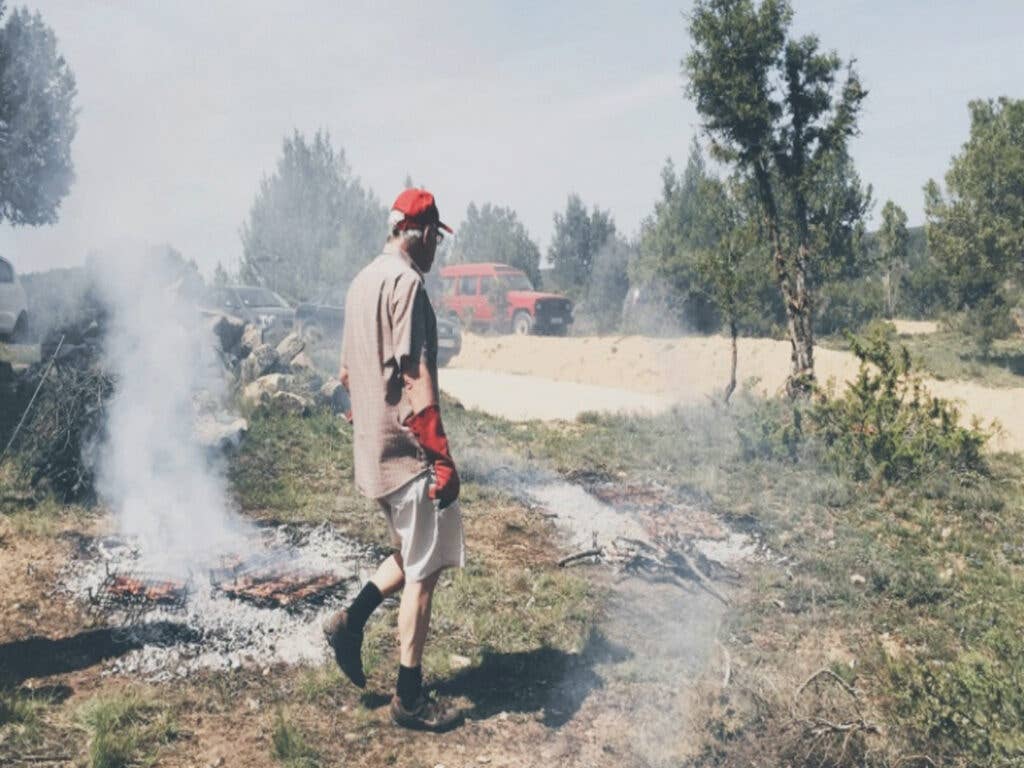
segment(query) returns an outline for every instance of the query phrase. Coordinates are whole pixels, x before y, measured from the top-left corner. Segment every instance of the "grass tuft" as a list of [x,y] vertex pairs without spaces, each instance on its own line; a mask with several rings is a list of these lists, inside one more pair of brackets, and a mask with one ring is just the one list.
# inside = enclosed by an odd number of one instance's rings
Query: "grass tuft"
[[295,725],[287,720],[283,710],[277,710],[272,737],[272,753],[274,758],[289,768],[316,768],[320,763],[316,751],[310,746],[304,733]]
[[79,711],[79,719],[89,735],[89,764],[91,768],[120,768],[152,761],[159,747],[177,739],[179,731],[171,713],[162,705],[133,691],[94,698],[83,705]]

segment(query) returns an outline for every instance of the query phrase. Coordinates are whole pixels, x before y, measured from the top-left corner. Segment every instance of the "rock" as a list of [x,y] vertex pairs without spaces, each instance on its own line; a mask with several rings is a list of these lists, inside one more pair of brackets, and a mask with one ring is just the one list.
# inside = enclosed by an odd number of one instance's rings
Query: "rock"
[[281,391],[271,394],[265,403],[265,407],[284,413],[297,416],[304,416],[308,415],[313,405],[312,401],[295,393],[284,391]]
[[275,349],[267,344],[261,344],[252,350],[251,354],[243,360],[241,371],[242,383],[246,384],[270,373],[279,365],[279,357]]
[[452,669],[461,669],[468,668],[472,662],[470,658],[456,654],[451,654],[449,661]]
[[250,354],[256,348],[264,343],[264,332],[262,326],[250,323],[245,326],[239,345],[239,356],[244,358]]
[[293,382],[293,377],[287,374],[275,373],[260,377],[250,383],[243,389],[242,398],[244,402],[255,405],[268,401],[270,396],[278,392],[285,391]]
[[861,586],[866,583],[866,579],[862,574],[852,573],[849,578],[850,583],[856,586]]
[[317,403],[331,408],[334,413],[343,413],[351,407],[349,396],[343,385],[336,379],[332,378],[323,384],[316,397]]
[[225,315],[217,315],[212,322],[211,328],[217,339],[222,352],[234,352],[242,339],[246,325],[241,319]]
[[315,366],[310,356],[304,350],[294,357],[290,362],[291,368],[296,371],[315,371]]
[[291,332],[278,344],[276,350],[280,360],[285,363],[289,363],[299,354],[305,349],[305,343],[297,332]]
[[222,450],[238,447],[242,438],[248,429],[248,422],[243,418],[237,418],[232,420],[218,419],[214,414],[203,414],[197,418],[194,429],[197,441],[203,446],[209,449]]

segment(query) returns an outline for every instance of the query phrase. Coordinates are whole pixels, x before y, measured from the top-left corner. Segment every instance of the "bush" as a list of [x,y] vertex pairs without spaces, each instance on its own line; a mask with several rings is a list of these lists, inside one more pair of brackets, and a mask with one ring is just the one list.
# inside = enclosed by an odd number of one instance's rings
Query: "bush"
[[936,470],[951,470],[959,474],[984,471],[984,462],[981,452],[988,435],[975,424],[971,429],[960,426],[958,409],[948,401],[931,396],[911,369],[910,355],[905,346],[895,348],[886,329],[875,327],[866,337],[850,337],[851,349],[861,361],[859,375],[840,398],[831,389],[818,391],[815,404],[809,413],[815,431],[824,442],[826,459],[840,472],[859,480],[879,478],[889,482],[901,482]]
[[750,387],[745,385],[740,401],[740,411],[737,420],[737,433],[743,460],[783,460],[794,462],[798,460],[801,447],[804,442],[803,417],[801,406],[791,401],[778,399],[762,400],[748,394]]
[[883,317],[885,312],[885,293],[881,280],[863,277],[862,279],[831,282],[822,287],[817,301],[818,307],[815,319],[815,332],[820,335],[826,335],[848,332],[858,332],[866,325],[875,319]]

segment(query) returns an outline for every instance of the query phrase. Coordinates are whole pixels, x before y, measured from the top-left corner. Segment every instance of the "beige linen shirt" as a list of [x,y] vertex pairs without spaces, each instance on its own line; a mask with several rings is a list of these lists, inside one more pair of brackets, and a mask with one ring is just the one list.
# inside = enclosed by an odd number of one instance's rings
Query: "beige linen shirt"
[[366,496],[377,499],[385,496],[427,471],[428,464],[418,441],[402,423],[411,413],[411,407],[403,396],[402,361],[406,358],[424,360],[431,374],[437,397],[437,337],[436,318],[424,287],[422,274],[396,244],[388,244],[382,253],[358,273],[349,287],[346,299],[341,364],[348,372],[354,434],[354,468],[357,488]]

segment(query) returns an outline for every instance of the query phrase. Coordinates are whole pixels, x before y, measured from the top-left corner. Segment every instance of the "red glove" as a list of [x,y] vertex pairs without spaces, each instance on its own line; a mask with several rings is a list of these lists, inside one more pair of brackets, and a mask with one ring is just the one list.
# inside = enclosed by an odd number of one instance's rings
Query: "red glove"
[[441,420],[439,408],[434,404],[407,418],[405,424],[412,432],[424,450],[432,464],[436,482],[427,489],[430,498],[439,500],[442,510],[458,498],[460,486],[458,474],[451,456],[447,439]]

